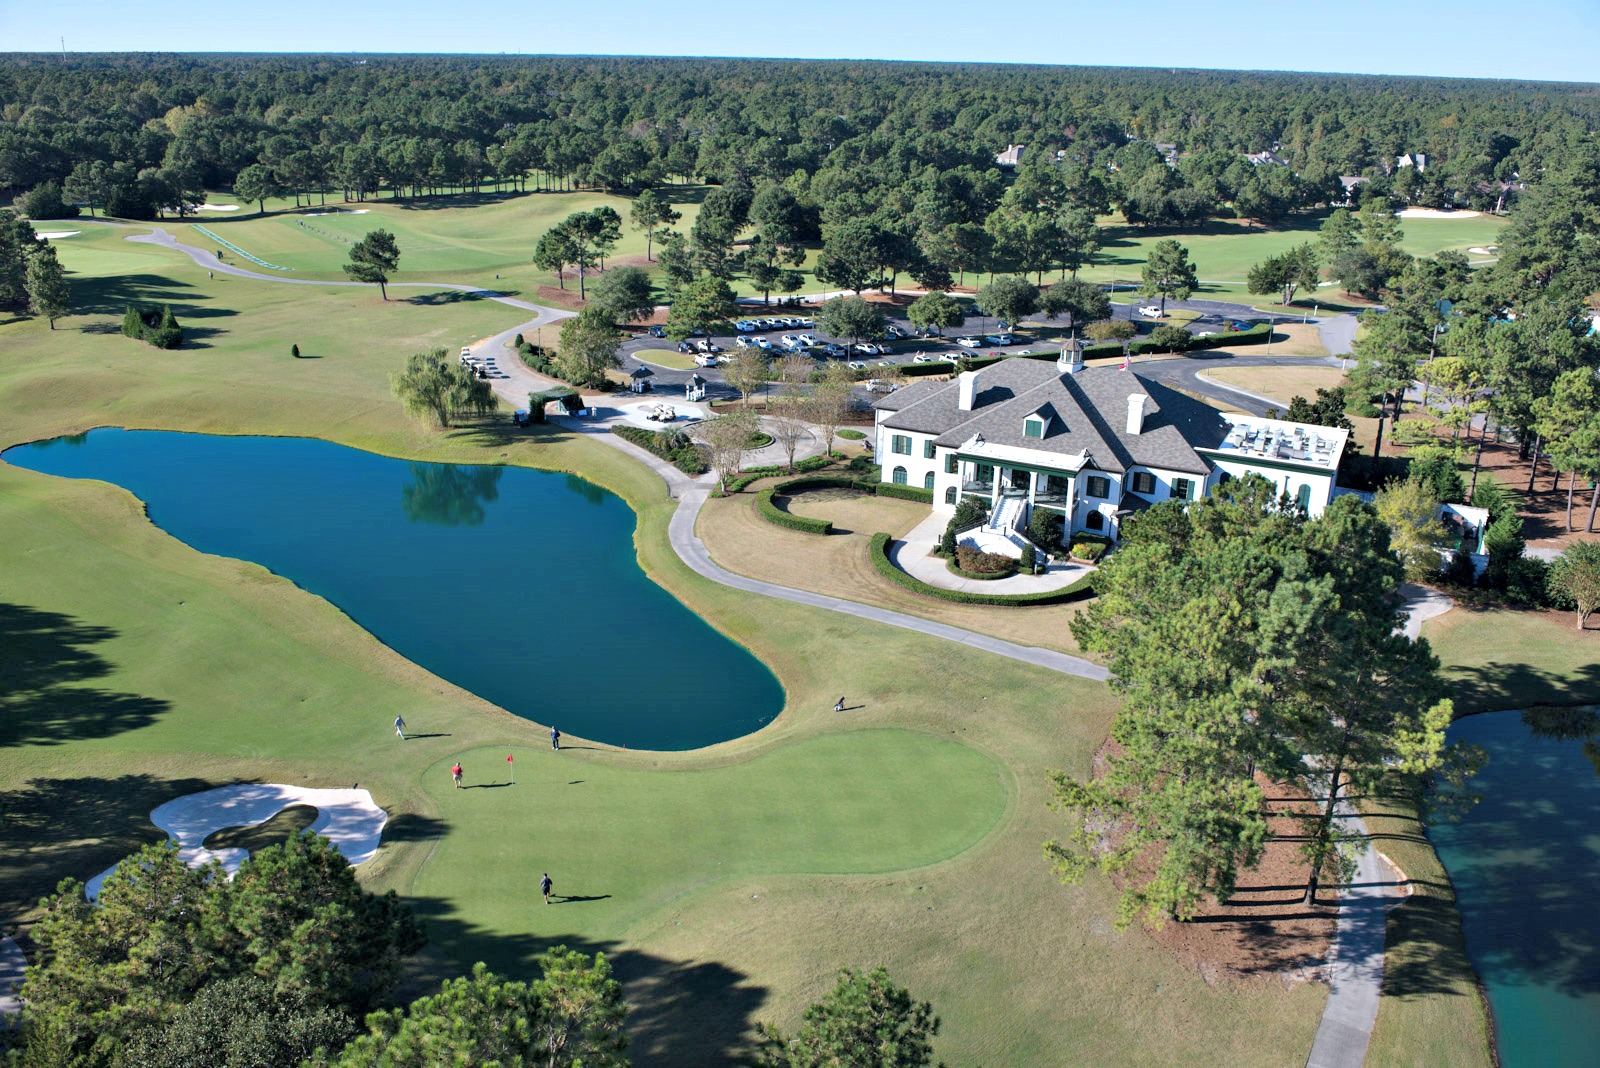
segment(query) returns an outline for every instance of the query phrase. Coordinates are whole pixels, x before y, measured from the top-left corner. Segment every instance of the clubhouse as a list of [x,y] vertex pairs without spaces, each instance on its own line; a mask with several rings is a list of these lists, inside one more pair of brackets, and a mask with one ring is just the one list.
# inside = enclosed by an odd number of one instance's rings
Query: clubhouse
[[991,515],[985,527],[1018,547],[1034,509],[1049,509],[1064,515],[1063,540],[1083,532],[1118,540],[1121,520],[1163,500],[1194,500],[1224,479],[1255,473],[1277,484],[1280,494],[1317,517],[1331,500],[1348,431],[1280,420],[1224,413],[1124,367],[1084,367],[1079,344],[1070,344],[1055,362],[1014,357],[944,382],[917,381],[875,402],[875,451],[883,481],[932,489],[935,511],[952,511],[959,500],[976,494],[988,500]]

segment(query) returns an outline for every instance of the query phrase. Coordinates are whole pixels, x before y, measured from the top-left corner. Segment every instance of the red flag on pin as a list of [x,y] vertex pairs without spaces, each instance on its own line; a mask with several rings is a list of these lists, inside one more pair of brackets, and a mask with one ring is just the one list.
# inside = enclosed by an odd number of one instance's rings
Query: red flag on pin
[[508,754],[507,758],[507,762],[509,763],[513,763],[513,756]]

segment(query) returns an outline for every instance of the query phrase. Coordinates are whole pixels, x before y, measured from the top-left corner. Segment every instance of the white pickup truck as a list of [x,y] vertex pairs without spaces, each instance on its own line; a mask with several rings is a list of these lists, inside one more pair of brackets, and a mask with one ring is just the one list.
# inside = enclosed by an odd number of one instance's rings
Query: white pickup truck
[[1138,308],[1138,313],[1143,316],[1150,318],[1159,318],[1163,317],[1163,313],[1159,305],[1145,305]]

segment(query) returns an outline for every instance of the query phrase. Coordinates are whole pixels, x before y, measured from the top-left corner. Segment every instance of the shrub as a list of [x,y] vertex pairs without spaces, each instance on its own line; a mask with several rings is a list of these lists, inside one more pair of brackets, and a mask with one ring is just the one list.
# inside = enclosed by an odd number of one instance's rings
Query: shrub
[[1018,569],[1030,575],[1035,573],[1037,566],[1037,551],[1033,543],[1027,542],[1022,547],[1020,560],[1018,564]]
[[1409,469],[1409,477],[1417,479],[1429,487],[1435,497],[1442,502],[1462,502],[1466,495],[1466,489],[1453,457],[1442,451],[1431,449],[1421,455],[1413,454]]
[[1017,573],[1016,561],[1010,561],[1010,566],[1000,570],[988,571],[968,571],[959,564],[959,554],[964,551],[969,552],[974,551],[963,547],[957,547],[957,559],[952,559],[947,562],[947,569],[952,573],[960,577],[973,580],[984,581],[997,580],[1012,577]]
[[796,471],[806,472],[818,470],[828,467],[834,460],[830,455],[816,455],[799,461],[794,465]]
[[121,332],[126,336],[141,339],[156,347],[164,349],[177,349],[182,345],[183,337],[182,330],[169,306],[163,306],[159,311],[137,305],[127,305],[121,325]]
[[1172,352],[1182,352],[1189,348],[1194,336],[1178,325],[1164,324],[1156,327],[1152,332],[1149,339],[1150,344],[1163,351]]
[[1080,534],[1074,537],[1069,548],[1070,554],[1075,558],[1091,562],[1098,561],[1111,546],[1110,540],[1101,536],[1084,534]]
[[1533,557],[1519,557],[1510,563],[1506,570],[1505,581],[1505,593],[1507,601],[1519,607],[1534,609],[1554,606],[1550,585],[1550,567],[1544,560]]
[[806,533],[826,535],[832,532],[831,523],[824,519],[819,520],[793,514],[778,508],[773,501],[775,489],[766,489],[757,494],[756,506],[758,513],[766,520],[782,527]]
[[621,425],[612,425],[611,431],[631,443],[667,460],[684,473],[693,476],[704,474],[708,467],[699,449],[680,431],[656,431]]
[[1023,607],[1063,603],[1093,597],[1096,573],[1091,573],[1064,588],[1043,593],[1010,595],[976,593],[943,589],[923,582],[895,566],[888,556],[889,534],[880,532],[873,535],[868,544],[869,561],[879,574],[912,592],[956,603],[1012,607]]
[[836,434],[840,439],[854,441],[866,439],[867,435],[864,432],[850,428],[845,428],[836,431]]
[[906,500],[932,505],[934,497],[934,491],[917,487],[879,482],[877,486],[877,495]]
[[958,545],[956,549],[956,561],[960,570],[966,573],[985,577],[1014,574],[1017,567],[1017,561],[1009,556],[984,552],[968,546]]
[[1034,508],[1031,512],[1026,532],[1029,539],[1036,545],[1049,550],[1062,545],[1065,521],[1064,515],[1044,508]]
[[291,353],[292,357],[297,359],[301,357],[301,353],[298,344],[296,343],[291,345]]
[[1453,553],[1450,559],[1439,571],[1438,578],[1442,583],[1462,589],[1471,588],[1475,581],[1475,567],[1470,554],[1465,551]]
[[1515,514],[1515,502],[1506,488],[1491,476],[1485,474],[1480,477],[1472,495],[1471,504],[1476,507],[1483,508],[1490,513],[1491,522],[1501,519],[1505,514]]
[[745,444],[746,450],[755,450],[763,448],[773,443],[774,438],[762,431],[757,430],[751,433]]

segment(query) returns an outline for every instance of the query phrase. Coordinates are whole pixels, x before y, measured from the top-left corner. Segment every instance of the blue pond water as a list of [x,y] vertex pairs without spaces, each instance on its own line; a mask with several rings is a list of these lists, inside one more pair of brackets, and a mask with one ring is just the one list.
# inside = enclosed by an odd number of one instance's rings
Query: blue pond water
[[1600,1063],[1600,812],[1600,717],[1579,712],[1530,714],[1507,712],[1469,716],[1451,726],[1449,739],[1479,745],[1489,752],[1489,763],[1468,786],[1483,798],[1456,823],[1437,820],[1428,831],[1457,891],[1470,957],[1484,982],[1495,1022],[1500,1060],[1504,1068],[1590,1066]]
[[16,466],[60,476],[101,480],[124,487],[146,503],[151,521],[199,551],[257,562],[338,606],[380,640],[416,663],[512,712],[584,737],[640,749],[690,749],[747,734],[776,717],[785,698],[771,671],[647,578],[638,564],[632,541],[636,516],[620,498],[580,478],[514,467],[441,465],[395,460],[316,440],[218,436],[106,429],[8,449],[2,458]]

